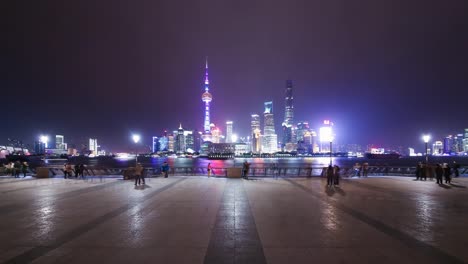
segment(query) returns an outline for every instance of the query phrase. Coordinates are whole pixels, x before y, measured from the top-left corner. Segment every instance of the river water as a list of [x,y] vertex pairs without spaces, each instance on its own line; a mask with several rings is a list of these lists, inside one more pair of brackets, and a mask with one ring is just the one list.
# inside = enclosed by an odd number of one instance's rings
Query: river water
[[[171,167],[206,167],[210,162],[212,167],[218,168],[241,167],[244,161],[251,163],[251,167],[263,168],[264,167],[270,167],[274,165],[285,168],[310,167],[314,168],[328,166],[330,162],[330,158],[326,157],[305,157],[283,158],[238,158],[223,160],[211,160],[204,158],[186,158],[164,157],[159,158],[143,157],[139,156],[137,161],[145,167],[160,167],[164,161],[167,161]],[[378,159],[350,158],[337,157],[332,159],[332,164],[344,167],[350,167],[357,163],[368,162],[370,166],[416,166],[417,163],[426,161],[424,157],[404,157],[397,159],[388,159],[382,160]],[[135,165],[135,158],[130,158],[124,159],[112,157],[99,157],[95,158],[79,157],[71,157],[68,161],[73,164],[82,163],[90,166],[112,168],[121,168],[130,167]],[[429,157],[429,163],[451,163],[455,161],[463,166],[468,166],[468,157]],[[67,160],[50,160],[46,161],[42,161],[31,164],[32,167],[41,166],[56,166],[63,165]]]

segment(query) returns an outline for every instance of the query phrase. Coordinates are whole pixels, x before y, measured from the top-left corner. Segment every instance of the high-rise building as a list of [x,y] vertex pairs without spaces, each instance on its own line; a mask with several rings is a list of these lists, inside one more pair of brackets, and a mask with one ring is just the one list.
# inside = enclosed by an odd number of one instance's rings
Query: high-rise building
[[232,143],[233,127],[233,122],[231,121],[227,121],[226,124],[226,138],[225,142],[228,143]]
[[283,132],[283,137],[282,142],[283,146],[288,143],[297,143],[293,141],[293,124],[294,114],[292,88],[292,80],[288,80],[286,81],[285,102],[285,115],[284,120],[282,124]]
[[444,138],[443,147],[443,153],[446,154],[450,154],[452,151],[453,139],[452,135],[450,135]]
[[202,95],[202,100],[205,104],[204,115],[204,127],[203,140],[206,141],[211,141],[210,118],[210,103],[212,100],[212,96],[209,92],[209,88],[208,67],[208,62],[206,58],[205,73],[205,78],[204,87],[205,91]]
[[45,142],[41,141],[35,141],[34,144],[34,150],[35,154],[45,154],[46,144]]
[[250,135],[251,141],[251,149],[252,153],[260,153],[262,144],[261,143],[261,137],[260,122],[260,118],[258,114],[252,114],[251,117],[251,131]]
[[221,133],[220,129],[213,124],[211,124],[211,134],[210,132],[211,138],[211,142],[214,143],[221,143]]
[[451,148],[453,149],[455,153],[459,153],[464,151],[464,145],[463,138],[464,140],[463,134],[457,134],[454,138],[454,143],[453,141],[454,146]]
[[97,154],[98,156],[98,146],[99,148],[97,141],[97,139],[90,138],[89,141],[89,153],[96,156]]
[[443,153],[443,145],[442,141],[435,141],[433,144],[432,156],[433,155],[442,155]]
[[184,130],[185,146],[185,151],[188,152],[192,153],[196,151],[195,148],[194,135],[193,131]]
[[465,128],[464,132],[463,145],[463,150],[464,152],[468,152],[468,128]]
[[330,150],[330,146],[331,146],[330,142],[334,141],[333,124],[334,123],[329,120],[325,120],[323,121],[323,125],[324,126],[320,127],[320,151],[323,152],[329,152],[334,150]]
[[155,136],[153,136],[152,139],[153,139],[152,142],[152,152],[155,153],[159,151],[160,151],[160,141],[159,137]]
[[202,138],[202,133],[197,130],[195,130],[193,134],[194,148],[193,148],[195,152],[200,152],[201,148],[201,145],[203,141]]
[[169,140],[167,136],[167,133],[165,133],[165,135],[160,138],[159,139],[159,150],[162,151],[169,151]]
[[184,130],[180,123],[180,125],[176,133],[174,134],[176,135],[175,142],[175,147],[174,151],[178,153],[184,153],[186,149],[185,144],[185,139]]
[[64,140],[64,136],[62,135],[56,135],[55,138],[55,148],[58,149],[66,149],[65,147]]
[[273,102],[269,101],[271,102],[265,102],[264,104],[265,108],[264,115],[264,126],[263,145],[262,152],[265,153],[272,153],[277,152],[278,147],[276,146],[278,145],[277,140],[277,136],[275,132],[274,120],[273,109]]

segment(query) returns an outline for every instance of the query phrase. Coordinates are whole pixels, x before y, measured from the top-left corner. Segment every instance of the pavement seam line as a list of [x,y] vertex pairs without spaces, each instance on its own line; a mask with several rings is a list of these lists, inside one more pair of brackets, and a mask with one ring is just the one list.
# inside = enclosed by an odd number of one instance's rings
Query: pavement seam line
[[386,224],[363,213],[349,207],[337,201],[325,199],[306,187],[289,179],[283,179],[286,181],[309,194],[312,196],[337,208],[354,218],[360,221],[393,238],[394,238],[411,247],[416,248],[424,254],[438,260],[442,263],[465,263],[465,262],[456,257],[449,254],[429,244],[419,240],[401,231]]
[[54,250],[67,243],[88,232],[97,227],[105,222],[125,212],[138,205],[139,202],[143,202],[168,189],[187,179],[188,178],[181,178],[169,184],[163,186],[144,196],[138,198],[118,208],[111,211],[88,222],[79,226],[72,230],[58,237],[55,242],[50,245],[45,246],[41,245],[34,247],[27,251],[4,262],[3,263],[15,264],[20,263],[29,263],[53,250]]

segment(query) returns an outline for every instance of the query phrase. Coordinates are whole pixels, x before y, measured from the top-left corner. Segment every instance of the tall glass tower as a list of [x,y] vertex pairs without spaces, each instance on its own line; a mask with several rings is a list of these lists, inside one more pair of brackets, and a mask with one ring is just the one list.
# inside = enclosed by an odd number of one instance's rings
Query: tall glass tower
[[202,100],[205,104],[204,127],[203,137],[203,141],[211,141],[210,119],[210,103],[212,100],[212,96],[209,92],[209,88],[208,69],[208,62],[206,58],[205,73],[205,81],[204,85],[205,91],[202,95]]
[[294,111],[293,104],[292,85],[292,80],[288,80],[286,81],[285,104],[285,115],[284,124],[291,126],[293,125],[294,114],[293,109]]
[[293,131],[293,120],[294,116],[293,107],[292,84],[292,80],[288,80],[286,81],[285,102],[285,116],[284,120],[282,124],[283,133],[282,146],[284,146],[288,143],[297,143],[292,139],[294,138]]

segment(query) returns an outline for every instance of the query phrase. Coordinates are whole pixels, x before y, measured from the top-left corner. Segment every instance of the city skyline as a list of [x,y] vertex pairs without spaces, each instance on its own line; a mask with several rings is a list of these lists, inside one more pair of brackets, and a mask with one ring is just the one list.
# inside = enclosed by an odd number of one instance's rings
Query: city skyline
[[6,145],[8,137],[32,143],[39,134],[64,135],[72,142],[86,141],[87,137],[96,138],[109,148],[129,148],[128,135],[137,131],[147,138],[177,128],[180,122],[186,127],[200,130],[200,90],[203,86],[203,61],[207,55],[210,60],[210,82],[217,98],[211,103],[212,122],[221,127],[228,120],[233,120],[237,135],[249,134],[251,113],[261,113],[263,101],[272,101],[275,106],[275,129],[280,140],[284,105],[284,80],[294,80],[294,122],[308,121],[311,128],[318,128],[323,119],[333,120],[341,141],[350,143],[412,146],[416,148],[421,134],[430,133],[436,138],[442,138],[449,134],[461,133],[468,123],[468,118],[460,109],[468,93],[468,74],[464,63],[468,60],[468,31],[464,11],[467,4],[459,2],[446,3],[442,9],[435,1],[416,2],[396,1],[385,4],[367,1],[358,6],[344,1],[334,3],[272,1],[267,4],[242,2],[221,5],[205,1],[193,1],[185,4],[144,1],[127,5],[106,1],[91,5],[86,1],[51,7],[47,4],[31,3],[26,7],[14,2],[7,3],[5,10],[11,11],[4,17],[7,27],[2,52],[0,84],[3,94],[6,125],[0,131],[0,142]]

